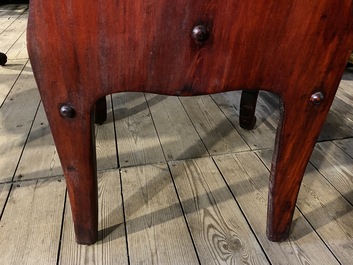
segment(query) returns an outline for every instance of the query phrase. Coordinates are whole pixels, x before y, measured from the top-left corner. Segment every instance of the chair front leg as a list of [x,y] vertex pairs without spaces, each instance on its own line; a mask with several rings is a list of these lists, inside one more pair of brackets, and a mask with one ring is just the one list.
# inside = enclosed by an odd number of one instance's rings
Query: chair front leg
[[[59,105],[59,110],[51,106],[58,106],[57,102],[48,102],[48,99],[43,101],[46,110],[49,122],[58,153],[65,176],[71,207],[77,243],[82,244],[92,244],[97,241],[98,227],[98,205],[96,161],[93,115],[91,115],[89,107],[85,111],[77,109],[73,106],[66,104]],[[81,99],[83,103],[86,100]],[[47,99],[51,97],[43,97]]]
[[319,92],[310,97],[310,94],[305,101],[303,96],[296,99],[289,97],[283,99],[282,115],[278,126],[270,178],[268,207],[267,230],[267,236],[270,241],[280,241],[284,240],[288,237],[298,194],[304,173],[319,134],[327,116],[334,95],[329,98],[323,99],[323,94]]

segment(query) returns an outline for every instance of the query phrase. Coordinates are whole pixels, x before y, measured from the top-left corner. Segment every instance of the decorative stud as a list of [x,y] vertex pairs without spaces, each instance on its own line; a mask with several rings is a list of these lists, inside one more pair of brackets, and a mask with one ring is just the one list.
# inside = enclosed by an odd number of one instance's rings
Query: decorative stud
[[192,36],[195,41],[199,43],[205,42],[208,38],[209,37],[209,33],[206,27],[202,25],[197,25],[199,26],[195,26],[192,31]]
[[319,105],[323,102],[324,98],[324,94],[321,92],[317,92],[313,94],[312,94],[310,98],[310,101],[315,105]]
[[67,118],[73,118],[75,114],[75,110],[70,106],[69,105],[65,105],[60,108],[60,113],[62,117]]

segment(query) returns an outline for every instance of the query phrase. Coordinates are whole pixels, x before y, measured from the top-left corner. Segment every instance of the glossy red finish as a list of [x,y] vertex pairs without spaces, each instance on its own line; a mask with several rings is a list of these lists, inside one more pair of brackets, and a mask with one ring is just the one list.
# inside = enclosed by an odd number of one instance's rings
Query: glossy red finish
[[[282,116],[278,129],[271,174],[268,213],[268,238],[277,241],[287,238],[302,177],[313,147],[329,110],[353,44],[352,31],[352,0],[246,0],[180,0],[176,1],[162,0],[134,1],[107,0],[103,1],[83,0],[31,0],[28,28],[28,49],[36,80],[38,85],[67,181],[78,243],[93,244],[97,239],[97,190],[95,160],[95,150],[92,126],[94,118],[91,111],[96,101],[107,94],[125,91],[140,91],[170,95],[193,95],[215,93],[240,89],[272,91],[283,99]],[[64,105],[70,105],[75,112],[74,118],[63,118],[60,114],[60,108]],[[326,98],[318,106],[310,102],[311,94],[322,92]],[[208,35],[202,39],[196,38],[194,28],[201,25],[205,30],[197,31],[196,36]]]

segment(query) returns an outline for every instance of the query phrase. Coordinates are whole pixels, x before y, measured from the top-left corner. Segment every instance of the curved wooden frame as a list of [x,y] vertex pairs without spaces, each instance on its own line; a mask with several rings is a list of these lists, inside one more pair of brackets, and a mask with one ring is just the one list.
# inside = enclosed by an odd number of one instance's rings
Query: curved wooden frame
[[[180,96],[216,93],[242,89],[250,91],[265,90],[278,94],[283,100],[282,117],[278,127],[270,179],[269,191],[267,237],[274,241],[284,240],[288,235],[301,180],[306,166],[333,99],[353,44],[352,33],[352,0],[270,0],[266,1],[252,0],[243,1],[187,0],[119,1],[115,0],[97,1],[70,0],[54,1],[31,0],[27,36],[29,54],[35,76],[66,178],[78,243],[91,244],[97,240],[97,186],[93,122],[95,118],[92,111],[93,107],[98,100],[96,120],[100,123],[104,120],[102,108],[102,97],[108,94],[126,91],[139,91]],[[254,94],[247,100],[254,100]]]

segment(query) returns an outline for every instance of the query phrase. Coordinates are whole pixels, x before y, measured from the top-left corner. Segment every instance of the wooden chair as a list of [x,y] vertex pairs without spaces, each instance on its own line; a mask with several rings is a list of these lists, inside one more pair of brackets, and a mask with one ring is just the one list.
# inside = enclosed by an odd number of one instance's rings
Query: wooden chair
[[[207,94],[246,89],[247,96],[243,97],[242,108],[248,109],[247,117],[253,116],[250,102],[256,102],[257,90],[270,91],[279,95],[283,101],[281,109],[282,115],[278,127],[269,186],[267,236],[272,242],[287,239],[301,181],[308,161],[337,89],[353,44],[352,15],[353,6],[351,0],[249,0],[245,1],[179,0],[125,1],[107,0],[103,2],[78,0],[73,1],[31,0],[27,36],[30,59],[67,182],[77,241],[83,244],[93,244],[97,239],[97,185],[93,121],[103,122],[105,113],[104,95],[127,91],[138,91],[179,96]],[[252,124],[253,120],[242,119],[246,126]]]

